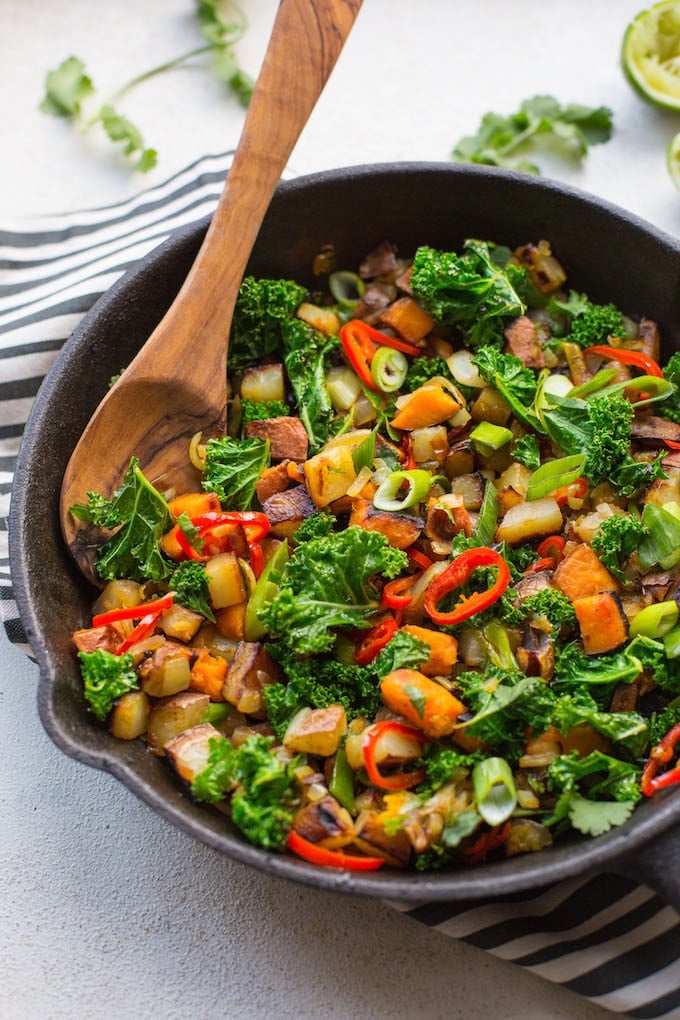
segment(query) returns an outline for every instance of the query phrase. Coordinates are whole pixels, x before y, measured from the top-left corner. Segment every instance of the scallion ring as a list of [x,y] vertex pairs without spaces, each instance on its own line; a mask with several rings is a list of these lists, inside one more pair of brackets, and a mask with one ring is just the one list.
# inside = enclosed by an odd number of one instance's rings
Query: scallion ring
[[655,639],[660,638],[673,629],[678,621],[679,611],[677,603],[672,599],[647,606],[638,612],[631,621],[629,631],[631,638],[640,635]]
[[517,803],[517,793],[511,769],[506,760],[499,757],[490,757],[475,765],[472,775],[473,790],[477,809],[484,821],[491,826],[501,825],[512,815]]
[[[421,469],[392,472],[378,488],[373,498],[374,505],[377,509],[385,511],[400,511],[411,507],[427,498],[432,484],[432,477],[429,472]],[[405,492],[401,492],[405,486]]]
[[388,393],[396,391],[404,384],[408,369],[408,361],[404,354],[399,351],[386,346],[379,346],[371,362],[370,370],[373,381],[380,390]]
[[586,460],[586,454],[576,454],[547,461],[530,475],[526,496],[527,501],[538,499],[574,482],[580,477]]
[[348,270],[340,270],[330,274],[328,281],[329,289],[332,295],[339,304],[348,308],[355,308],[365,293],[365,284],[357,274]]

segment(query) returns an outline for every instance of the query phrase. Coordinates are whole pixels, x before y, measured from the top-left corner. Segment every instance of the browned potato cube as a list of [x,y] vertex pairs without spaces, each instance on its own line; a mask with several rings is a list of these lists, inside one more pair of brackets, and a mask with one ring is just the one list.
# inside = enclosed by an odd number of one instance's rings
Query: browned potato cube
[[185,691],[172,697],[163,699],[152,707],[149,717],[147,731],[147,740],[150,750],[157,755],[163,755],[165,746],[170,739],[202,722],[211,700],[207,694],[190,691]]
[[326,708],[315,709],[305,708],[299,711],[290,722],[283,739],[284,746],[292,753],[305,753],[322,757],[326,757],[336,752],[342,738],[347,731],[347,722],[345,708],[341,705],[332,705]]

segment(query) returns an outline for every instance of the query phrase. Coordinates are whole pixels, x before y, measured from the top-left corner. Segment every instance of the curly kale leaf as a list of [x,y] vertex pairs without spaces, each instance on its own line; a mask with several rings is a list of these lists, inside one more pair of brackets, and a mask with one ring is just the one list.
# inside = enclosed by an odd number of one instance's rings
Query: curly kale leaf
[[105,721],[115,701],[124,694],[139,687],[138,678],[133,667],[133,657],[131,653],[116,655],[103,649],[98,649],[91,653],[79,651],[78,656],[84,684],[84,694],[90,710],[101,721]]
[[209,620],[214,622],[215,618],[209,599],[209,577],[202,563],[194,560],[186,560],[179,563],[172,574],[169,581],[170,588],[175,591],[175,601],[204,616]]
[[646,719],[636,712],[619,712],[601,711],[585,704],[583,699],[566,695],[558,699],[553,715],[553,723],[561,733],[568,733],[573,727],[587,722],[591,727],[614,743],[620,745],[634,758],[641,756],[649,745],[649,731]]
[[673,384],[675,388],[671,395],[661,405],[663,409],[662,413],[665,418],[674,422],[680,424],[680,352],[675,352],[669,359],[663,369],[663,374],[665,379]]
[[562,627],[571,628],[576,625],[576,618],[572,603],[566,595],[558,589],[546,588],[522,600],[518,606],[511,605],[503,610],[503,620],[510,625],[518,625],[530,618],[543,617],[548,620],[554,630],[559,631]]
[[284,402],[279,400],[265,401],[258,401],[248,398],[241,398],[241,420],[243,425],[253,421],[262,420],[278,417],[284,417],[289,415],[289,410],[288,405]]
[[627,514],[615,514],[603,520],[593,537],[591,545],[593,550],[612,575],[616,577],[621,583],[627,583],[623,568],[630,555],[637,549],[642,539],[648,534],[648,530],[640,519]]
[[282,329],[285,367],[295,398],[299,415],[308,434],[311,452],[316,452],[329,437],[334,411],[326,383],[330,355],[339,346],[337,337],[328,336],[299,319],[293,319],[283,324]]
[[88,494],[88,506],[78,505],[70,509],[75,516],[101,527],[119,529],[98,549],[97,572],[102,580],[121,578],[141,581],[166,579],[172,567],[161,553],[160,540],[173,523],[166,501],[145,477],[136,458],[132,458],[121,487],[110,500],[92,493]]
[[545,431],[538,418],[530,409],[536,395],[537,381],[534,371],[523,364],[522,360],[511,354],[505,354],[493,347],[483,346],[476,351],[473,361],[483,379],[493,386],[503,397],[511,408],[516,418],[527,426],[540,432]]
[[621,312],[611,303],[601,305],[591,302],[586,295],[571,290],[566,301],[553,297],[547,305],[548,313],[563,325],[556,324],[552,331],[554,335],[566,333],[562,338],[586,348],[590,346],[606,343],[609,336],[624,338],[626,334],[624,318]]
[[491,670],[485,675],[472,671],[463,674],[456,679],[464,701],[474,713],[465,730],[494,749],[498,755],[516,762],[523,752],[526,744],[526,727],[531,726],[538,732],[545,730],[550,723],[556,699],[544,682],[536,678],[527,677],[520,673],[500,670]]
[[299,760],[282,761],[272,750],[273,738],[267,738],[258,734],[249,737],[236,751],[226,738],[212,738],[209,743],[210,751],[207,767],[199,773],[192,785],[192,792],[197,799],[215,803],[223,799],[231,793],[231,813],[233,821],[253,844],[269,850],[283,850],[290,829],[297,802],[294,773]]
[[418,766],[424,768],[426,772],[426,778],[417,788],[416,792],[423,797],[428,797],[446,783],[453,780],[465,770],[471,769],[486,756],[484,752],[478,751],[471,753],[465,753],[456,748],[433,742],[427,746]]
[[639,675],[643,667],[640,657],[634,652],[631,645],[619,651],[600,655],[587,655],[579,643],[571,642],[556,649],[555,669],[551,686],[557,694],[581,694],[586,691],[601,707],[609,703],[613,687],[618,684],[633,682]]
[[239,440],[226,436],[207,440],[202,484],[204,489],[217,495],[221,503],[231,510],[239,512],[250,509],[254,498],[256,484],[263,469],[269,464],[270,441],[255,437]]
[[410,362],[403,388],[409,391],[413,391],[437,375],[455,382],[446,360],[442,357],[432,357],[420,356],[415,358]]
[[248,275],[242,281],[231,327],[228,368],[230,372],[261,363],[267,355],[280,353],[282,346],[282,324],[293,317],[298,307],[307,296],[306,289],[293,281],[277,279],[258,279]]
[[379,577],[393,578],[405,569],[408,561],[405,553],[391,547],[381,534],[356,527],[351,527],[340,533],[314,539],[297,546],[283,571],[280,589],[272,601],[260,613],[262,621],[270,632],[300,654],[323,652],[332,647],[335,640],[334,627],[366,627],[368,619],[378,608],[379,596],[375,581]]
[[441,252],[426,246],[420,247],[416,252],[412,268],[411,283],[413,291],[433,317],[440,323],[459,327],[465,334],[468,345],[475,348],[483,345],[502,346],[504,327],[526,309],[518,291],[525,281],[526,269],[507,261],[499,265],[494,259],[494,245],[468,239],[461,255],[451,252]]
[[631,658],[639,662],[640,668],[649,672],[653,677],[656,684],[665,694],[675,696],[680,695],[680,659],[668,659],[663,642],[639,634],[628,645],[626,651]]
[[336,525],[337,519],[329,510],[321,510],[304,519],[298,528],[296,528],[294,542],[298,545],[316,538],[325,537],[332,533]]
[[526,434],[517,438],[514,443],[512,450],[512,458],[534,472],[541,464],[540,451],[536,437],[530,434]]

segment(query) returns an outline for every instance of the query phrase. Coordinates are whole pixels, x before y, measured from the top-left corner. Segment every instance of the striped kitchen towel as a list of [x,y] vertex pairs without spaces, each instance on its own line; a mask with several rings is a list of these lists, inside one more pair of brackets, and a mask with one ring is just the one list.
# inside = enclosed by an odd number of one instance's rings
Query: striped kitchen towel
[[[203,158],[163,183],[148,189],[129,200],[104,208],[23,220],[0,227],[0,611],[9,640],[30,653],[14,601],[7,550],[7,517],[14,465],[25,422],[42,379],[79,320],[120,275],[175,230],[213,212],[231,159],[228,153]],[[526,968],[548,980],[563,985],[615,1013],[642,1018],[680,1018],[680,917],[650,890],[618,875],[571,880],[538,892],[473,903],[390,904],[416,921]]]

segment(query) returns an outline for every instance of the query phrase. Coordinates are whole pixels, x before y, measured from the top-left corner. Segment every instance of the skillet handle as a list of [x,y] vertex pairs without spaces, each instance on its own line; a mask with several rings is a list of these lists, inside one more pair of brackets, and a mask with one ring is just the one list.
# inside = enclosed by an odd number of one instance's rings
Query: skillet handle
[[648,886],[666,903],[680,913],[680,825],[675,825],[655,837],[652,841],[618,858],[613,864],[611,870]]

